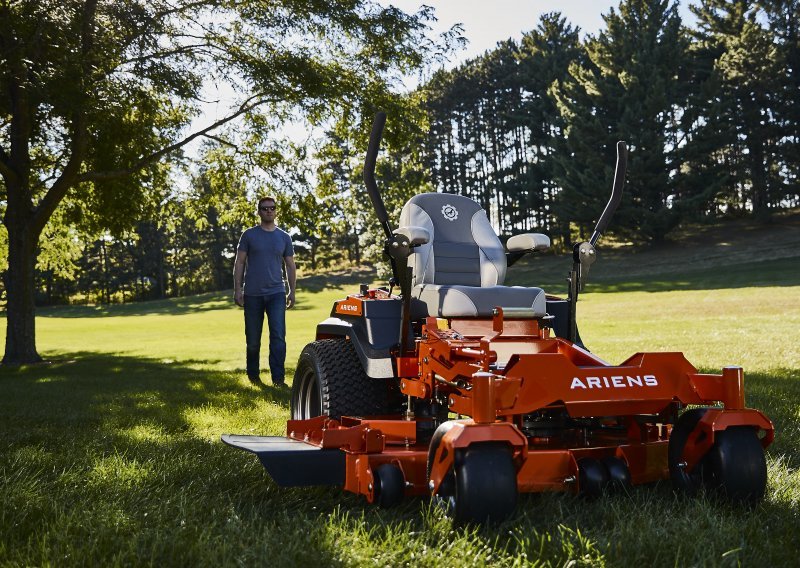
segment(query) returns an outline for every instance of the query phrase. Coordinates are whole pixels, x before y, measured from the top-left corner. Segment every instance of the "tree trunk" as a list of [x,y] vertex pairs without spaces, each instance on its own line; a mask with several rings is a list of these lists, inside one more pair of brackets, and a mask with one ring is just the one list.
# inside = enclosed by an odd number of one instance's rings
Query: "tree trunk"
[[6,213],[5,223],[8,230],[9,247],[8,254],[8,268],[6,278],[7,304],[7,326],[5,354],[1,364],[8,365],[18,365],[43,361],[36,349],[35,336],[34,272],[38,239],[38,234],[33,234],[26,219],[19,219],[19,212],[15,216],[9,207]]

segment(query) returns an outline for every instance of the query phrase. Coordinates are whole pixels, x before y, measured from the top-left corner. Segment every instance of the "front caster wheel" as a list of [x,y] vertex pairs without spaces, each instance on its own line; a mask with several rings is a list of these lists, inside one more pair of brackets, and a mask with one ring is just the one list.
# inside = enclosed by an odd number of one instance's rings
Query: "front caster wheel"
[[405,491],[405,480],[402,472],[397,465],[387,463],[380,466],[374,471],[373,476],[375,484],[375,503],[382,508],[389,508],[397,505],[402,501]]
[[464,450],[460,460],[456,461],[453,503],[453,516],[457,523],[498,523],[509,517],[516,507],[517,495],[516,470],[514,466],[511,449],[506,444],[488,443],[480,443],[471,446]]
[[753,506],[763,499],[765,493],[767,480],[767,469],[765,455],[755,429],[747,426],[736,426],[716,433],[715,442],[705,459],[704,480],[711,489],[718,491],[733,503]]
[[737,504],[754,505],[764,497],[767,480],[767,472],[765,455],[755,428],[748,426],[734,426],[715,433],[713,445],[691,472],[686,471],[686,467],[681,458],[684,447],[693,431],[706,412],[705,407],[687,411],[679,418],[672,431],[669,442],[668,459],[671,477],[674,488],[690,496],[695,496],[701,487],[718,492],[724,497]]

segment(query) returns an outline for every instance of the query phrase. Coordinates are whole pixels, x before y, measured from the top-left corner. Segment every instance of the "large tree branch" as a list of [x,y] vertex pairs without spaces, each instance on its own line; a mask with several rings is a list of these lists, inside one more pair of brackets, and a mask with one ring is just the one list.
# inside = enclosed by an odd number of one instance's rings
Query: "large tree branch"
[[201,48],[212,48],[217,47],[207,41],[195,44],[189,44],[177,47],[173,49],[169,50],[155,52],[144,55],[133,57],[120,61],[117,67],[121,67],[133,63],[139,63],[167,58],[176,55],[200,53],[204,53],[209,54],[214,53],[210,50]]
[[116,170],[102,171],[90,171],[80,175],[77,179],[78,182],[110,181],[123,178],[131,175],[168,154],[183,147],[197,138],[202,136],[206,136],[212,131],[257,107],[263,104],[278,101],[274,99],[261,98],[263,94],[258,94],[251,97],[241,105],[237,111],[215,122],[209,126],[155,152],[141,158],[128,168]]
[[[205,6],[213,5],[213,3],[208,0],[198,0],[200,1],[191,2],[184,4],[179,4],[169,9],[154,13],[154,19],[160,20],[172,15],[181,14],[186,12],[193,13],[195,9]],[[234,3],[235,7],[239,3]]]
[[88,134],[85,115],[82,111],[77,111],[73,120],[73,128],[74,135],[71,154],[69,159],[63,170],[56,180],[39,203],[35,210],[32,223],[33,230],[37,232],[41,231],[69,190],[74,184],[84,158],[88,144]]

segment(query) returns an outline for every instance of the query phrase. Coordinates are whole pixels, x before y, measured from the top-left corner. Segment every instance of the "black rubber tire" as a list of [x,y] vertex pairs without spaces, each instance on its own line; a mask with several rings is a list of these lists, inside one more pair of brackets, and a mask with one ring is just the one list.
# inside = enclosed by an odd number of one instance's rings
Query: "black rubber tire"
[[737,426],[715,433],[715,442],[705,459],[704,480],[710,489],[715,490],[735,504],[753,506],[764,498],[767,481],[767,467],[764,452],[755,428],[747,426]]
[[601,459],[601,463],[606,469],[608,473],[609,479],[606,489],[613,493],[625,493],[629,491],[631,487],[631,476],[630,471],[625,461],[615,456],[607,456]]
[[499,523],[510,517],[516,507],[518,496],[516,474],[512,452],[506,443],[490,443],[471,444],[463,453],[455,468],[455,486],[453,518],[459,524],[470,523]]
[[592,499],[600,497],[609,484],[609,473],[605,465],[599,460],[592,458],[583,458],[577,461],[579,474],[579,491],[582,496]]
[[382,508],[389,508],[398,505],[403,499],[405,492],[405,479],[401,470],[396,464],[381,464],[373,473],[375,496],[375,503]]
[[686,411],[680,416],[672,429],[668,446],[668,464],[673,488],[677,491],[691,497],[696,496],[703,484],[703,458],[696,466],[692,472],[688,472],[681,465],[681,455],[690,435],[707,411],[707,408],[694,408]]
[[393,384],[393,379],[372,379],[366,375],[353,345],[349,340],[339,339],[324,339],[307,344],[301,353],[293,380],[291,403],[291,419],[307,419],[315,416],[326,415],[337,420],[342,416],[352,416],[357,417],[389,414],[397,411],[397,390]]

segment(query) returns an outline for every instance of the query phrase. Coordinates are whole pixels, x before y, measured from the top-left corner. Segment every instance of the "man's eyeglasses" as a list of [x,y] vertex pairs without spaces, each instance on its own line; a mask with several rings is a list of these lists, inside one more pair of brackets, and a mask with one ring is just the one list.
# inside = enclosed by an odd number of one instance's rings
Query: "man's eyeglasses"
[[262,211],[272,211],[276,210],[276,206],[262,206],[258,208]]

